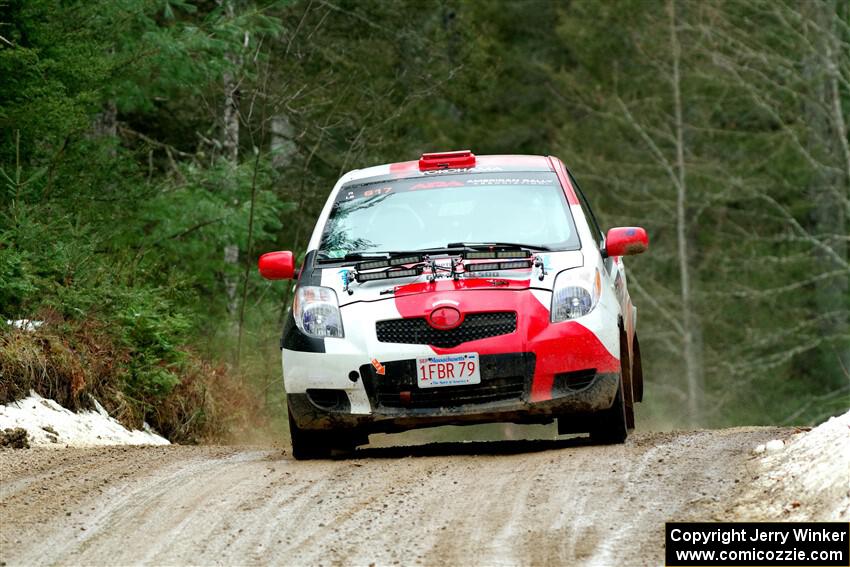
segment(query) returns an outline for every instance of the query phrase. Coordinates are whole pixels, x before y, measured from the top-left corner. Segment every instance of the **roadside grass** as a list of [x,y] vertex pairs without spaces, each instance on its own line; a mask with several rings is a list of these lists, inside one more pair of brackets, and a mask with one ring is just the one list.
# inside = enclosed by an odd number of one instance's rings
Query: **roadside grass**
[[[199,354],[206,360],[223,360],[231,384],[235,381],[244,390],[251,393],[251,398],[232,397],[228,400],[230,416],[226,429],[222,430],[219,439],[228,443],[241,444],[275,445],[288,443],[288,419],[281,367],[281,353],[279,344],[282,328],[280,310],[268,307],[270,302],[259,301],[247,306],[243,323],[241,348],[238,347],[238,327],[219,324],[211,334],[204,338]],[[258,416],[254,421],[237,418],[247,413]]]
[[52,311],[43,311],[36,317],[45,323],[32,331],[10,328],[0,330],[0,403],[4,404],[26,397],[31,390],[72,410],[91,409],[95,398],[114,417],[127,427],[138,429],[145,422],[173,442],[184,443],[221,442],[242,431],[265,431],[268,415],[261,395],[250,380],[244,380],[228,365],[185,345],[169,345],[167,356],[155,351],[163,346],[138,337],[130,341],[122,340],[121,330],[108,323],[91,319],[69,320]]
[[10,328],[0,334],[0,403],[7,403],[27,396],[31,389],[46,397],[52,398],[65,407],[74,410],[93,408],[90,395],[102,401],[110,401],[114,410],[119,410],[119,418],[129,424],[135,421],[130,406],[120,402],[120,393],[115,389],[120,368],[126,365],[128,352],[118,348],[100,323],[93,321],[71,322],[50,311],[41,313],[38,319],[45,322],[40,328],[32,331]]

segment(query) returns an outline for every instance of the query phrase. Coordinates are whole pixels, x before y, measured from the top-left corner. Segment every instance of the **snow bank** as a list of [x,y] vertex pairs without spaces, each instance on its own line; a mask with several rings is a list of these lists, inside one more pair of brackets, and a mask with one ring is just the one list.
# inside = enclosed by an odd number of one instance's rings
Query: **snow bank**
[[828,521],[850,520],[850,411],[842,415],[832,418],[810,431],[797,434],[786,441],[774,440],[755,448],[753,452],[759,455],[757,463],[758,478],[753,483],[753,492],[739,512],[746,516],[757,515],[763,520]]
[[96,410],[75,413],[61,406],[53,400],[43,398],[32,391],[29,397],[7,405],[0,405],[0,430],[19,428],[26,429],[30,446],[83,447],[102,445],[162,445],[169,444],[168,440],[157,434],[146,424],[143,431],[129,430],[111,417],[99,403],[95,402]]
[[42,321],[26,319],[20,319],[18,320],[6,320],[6,324],[15,328],[18,329],[29,332],[33,332],[42,326],[45,323]]

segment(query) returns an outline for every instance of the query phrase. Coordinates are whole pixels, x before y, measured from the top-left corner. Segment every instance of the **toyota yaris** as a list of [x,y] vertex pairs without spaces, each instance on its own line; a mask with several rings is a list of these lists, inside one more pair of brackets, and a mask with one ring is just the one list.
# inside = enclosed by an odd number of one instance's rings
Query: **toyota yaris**
[[645,230],[637,227],[622,227],[603,232],[579,186],[558,158],[537,156],[476,156],[468,151],[424,154],[420,159],[347,172],[335,185],[319,218],[300,269],[296,272],[292,252],[271,252],[260,257],[259,270],[266,279],[297,279],[294,303],[286,317],[281,346],[294,458],[320,458],[364,444],[372,432],[395,432],[421,427],[493,422],[548,423],[557,420],[559,433],[587,433],[597,443],[623,443],[634,424],[634,403],[642,400],[643,381],[634,307],[628,293],[623,256],[643,253],[649,245]]

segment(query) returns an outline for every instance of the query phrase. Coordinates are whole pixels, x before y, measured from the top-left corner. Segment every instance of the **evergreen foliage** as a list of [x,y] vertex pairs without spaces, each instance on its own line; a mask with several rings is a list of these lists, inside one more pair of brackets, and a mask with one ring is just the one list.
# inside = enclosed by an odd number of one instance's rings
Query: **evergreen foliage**
[[[564,158],[607,226],[644,225],[651,232],[651,253],[629,261],[632,294],[638,307],[648,402],[643,414],[656,426],[813,422],[850,406],[850,270],[847,251],[850,210],[850,19],[847,3],[780,0],[673,1],[398,1],[122,0],[114,1],[0,0],[0,326],[8,319],[48,319],[52,329],[32,333],[45,357],[65,343],[68,357],[90,360],[97,349],[72,346],[95,333],[116,366],[86,375],[90,388],[67,385],[69,406],[86,393],[101,395],[126,410],[130,420],[147,419],[183,439],[205,435],[200,414],[213,413],[200,365],[227,363],[232,375],[210,370],[209,385],[225,383],[261,390],[270,413],[280,413],[276,340],[281,316],[291,299],[291,286],[261,282],[252,268],[260,251],[303,248],[334,180],[351,168],[416,158],[423,151],[470,148],[477,153],[550,153]],[[0,395],[8,399],[37,384],[25,371],[23,333],[6,328],[0,348]],[[235,263],[227,261],[225,250],[238,251]],[[162,411],[184,403],[184,412]]]

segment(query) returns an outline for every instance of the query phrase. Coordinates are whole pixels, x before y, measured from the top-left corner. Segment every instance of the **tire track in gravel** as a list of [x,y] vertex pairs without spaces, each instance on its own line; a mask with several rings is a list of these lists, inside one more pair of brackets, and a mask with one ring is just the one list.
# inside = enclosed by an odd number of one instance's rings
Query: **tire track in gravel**
[[347,460],[296,462],[279,449],[224,447],[156,447],[0,450],[0,564],[17,565],[45,564],[94,565],[134,564],[427,565],[561,565],[660,564],[663,560],[663,522],[691,518],[715,519],[751,477],[747,470],[752,447],[769,439],[788,437],[792,429],[741,428],[730,430],[636,434],[623,446],[591,447],[585,439],[460,443],[360,450]]

